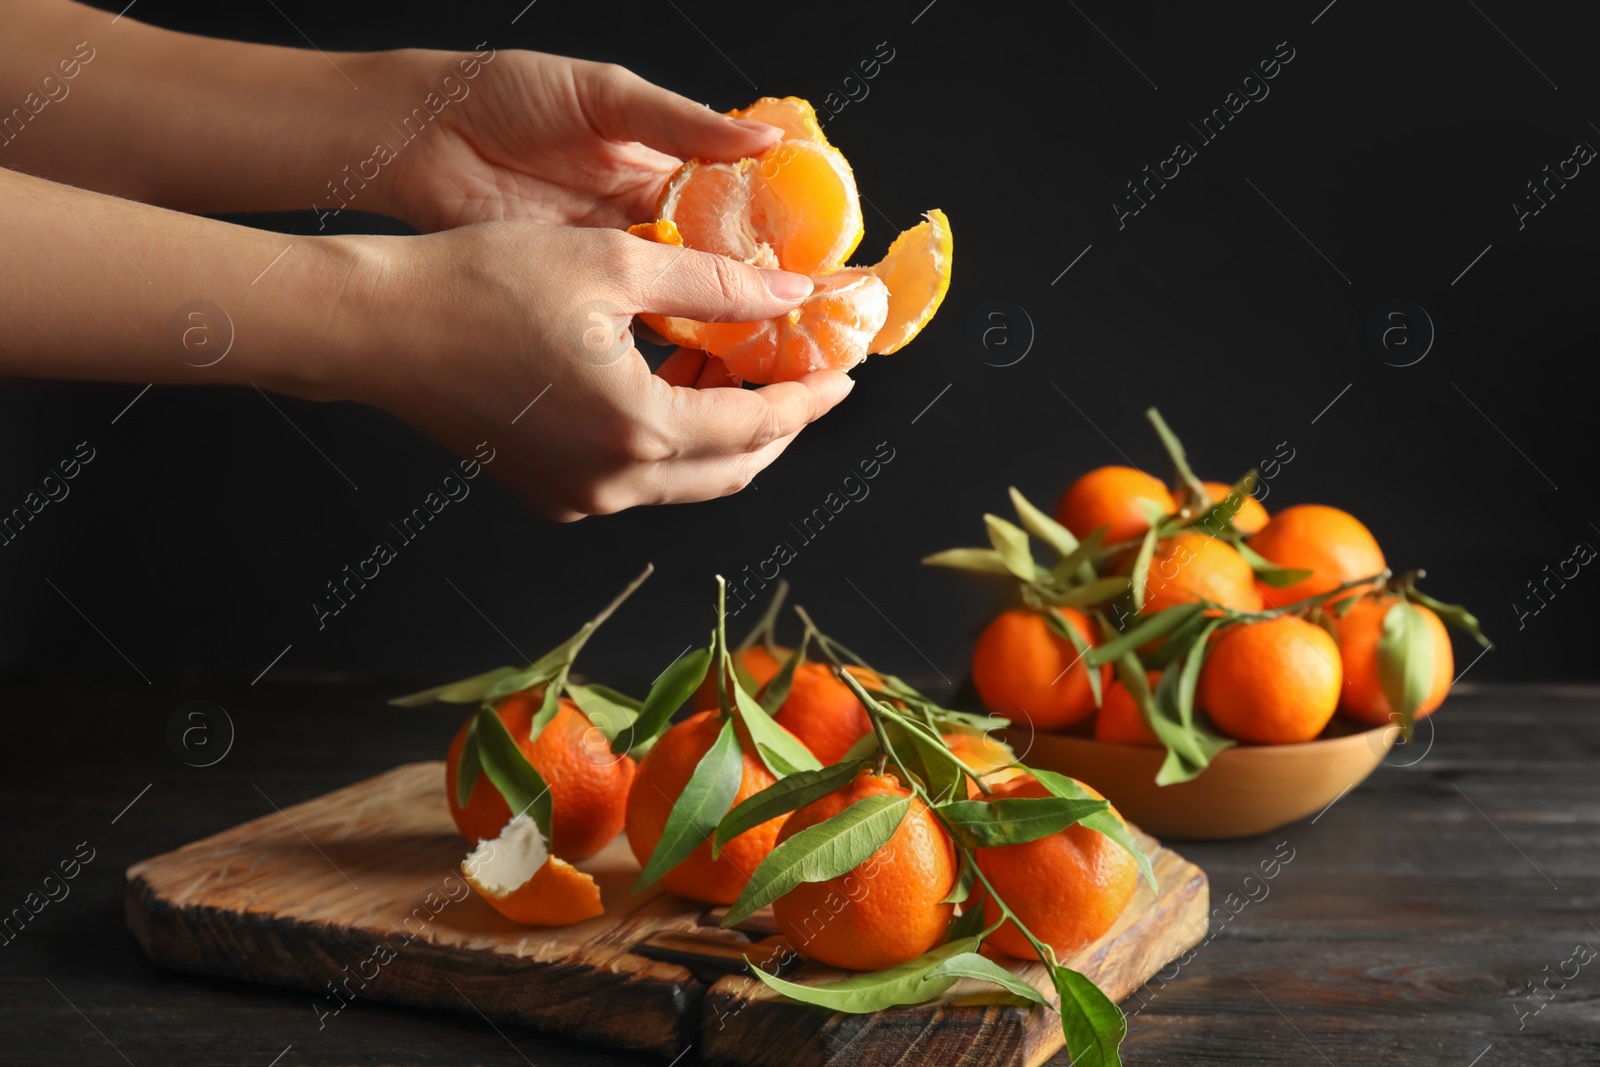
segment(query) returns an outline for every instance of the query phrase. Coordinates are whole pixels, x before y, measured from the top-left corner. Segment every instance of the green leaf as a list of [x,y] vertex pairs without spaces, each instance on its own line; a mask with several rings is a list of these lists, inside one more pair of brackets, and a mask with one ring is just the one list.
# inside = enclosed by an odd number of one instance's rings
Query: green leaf
[[1147,410],[1146,415],[1158,434],[1172,461],[1179,480],[1188,489],[1191,496],[1198,502],[1208,501],[1208,495],[1201,481],[1189,466],[1184,448],[1175,434],[1168,426],[1156,408],[1152,407]]
[[[958,853],[959,857],[958,875],[949,893],[939,903],[962,904],[968,900],[976,878],[976,869],[968,854],[964,851]],[[979,933],[983,927],[983,912],[981,908],[968,908],[952,927],[950,938],[954,939]]]
[[741,685],[734,685],[731,691],[740,717],[756,747],[756,753],[775,777],[781,777],[796,770],[816,770],[822,768],[819,760],[793,735],[777,724],[760,704]]
[[1396,716],[1405,740],[1411,741],[1416,713],[1432,685],[1434,654],[1432,636],[1419,608],[1404,600],[1398,600],[1385,613],[1376,652],[1378,679],[1391,710]]
[[923,558],[922,562],[926,565],[938,566],[992,575],[1013,576],[1002,555],[992,549],[974,548],[957,548],[936,553]]
[[818,770],[799,771],[788,775],[733,807],[719,822],[712,840],[712,847],[714,856],[732,839],[760,824],[804,806],[846,785],[855,778],[867,761],[846,759],[837,764]]
[[540,774],[526,758],[496,713],[488,708],[480,708],[477,718],[477,734],[480,759],[483,771],[507,803],[513,815],[526,813],[534,820],[546,841],[550,841],[552,804],[548,787]]
[[1234,519],[1243,508],[1246,499],[1252,495],[1258,478],[1257,470],[1251,469],[1232,486],[1228,495],[1196,515],[1192,521],[1193,525],[1214,538],[1221,537],[1232,525]]
[[1145,602],[1149,568],[1159,536],[1159,528],[1153,524],[1144,533],[1130,573],[1130,596],[1135,612],[1142,611]]
[[993,847],[1028,842],[1054,834],[1096,813],[1109,811],[1108,801],[1091,799],[1084,793],[1081,799],[1069,799],[1062,796],[951,801],[938,806],[939,814],[970,847]]
[[1030,534],[1049,545],[1063,558],[1071,556],[1080,546],[1079,540],[1065,527],[1027,500],[1015,487],[1010,487],[1009,494],[1023,528]]
[[484,694],[482,701],[485,705],[495,705],[508,696],[539,685],[548,685],[553,679],[556,672],[547,672],[536,663],[528,668],[505,675]]
[[1197,613],[1170,632],[1158,647],[1149,651],[1140,653],[1140,659],[1149,671],[1163,670],[1183,657],[1193,645],[1197,634],[1211,622],[1201,613]]
[[[1130,854],[1154,893],[1159,894],[1159,887],[1149,857],[1139,845],[1125,825],[1107,806],[1103,809],[1092,813],[1079,820],[1081,824],[1106,836]],[[1029,772],[1056,797],[1071,800],[1094,800],[1075,780],[1055,772],[1029,767]]]
[[730,928],[803,883],[823,881],[848,873],[868,860],[891,838],[909,809],[911,797],[881,794],[865,797],[831,818],[798,832],[777,846],[761,863],[721,924]]
[[614,741],[618,734],[634,722],[638,709],[614,699],[623,695],[599,686],[582,685],[568,681],[563,689],[590,722],[609,742]]
[[1115,661],[1155,639],[1173,632],[1203,611],[1203,607],[1198,604],[1180,604],[1143,617],[1130,629],[1092,649],[1086,654],[1086,660],[1092,667]]
[[951,941],[899,966],[879,971],[851,974],[831,982],[806,985],[774,977],[752,963],[751,969],[757,978],[769,987],[793,1000],[851,1014],[865,1014],[893,1007],[920,1003],[936,998],[956,982],[958,976],[948,975],[931,981],[925,980],[928,971],[945,960],[978,949],[978,940],[975,936]]
[[613,688],[599,683],[586,683],[584,688],[613,704],[626,708],[636,715],[643,707],[643,701]]
[[392,699],[386,702],[392,706],[413,707],[433,702],[458,703],[477,703],[502,679],[518,672],[515,668],[503,666],[481,674]]
[[456,798],[458,806],[462,808],[466,807],[481,770],[481,765],[477,735],[478,726],[476,715],[469,724],[461,753],[458,759],[456,781]]
[[1163,673],[1163,700],[1156,700],[1150,691],[1146,674],[1133,651],[1129,651],[1117,660],[1116,668],[1120,679],[1157,737],[1167,749],[1167,756],[1155,779],[1159,786],[1189,781],[1203,771],[1217,752],[1232,746],[1235,742],[1217,736],[1197,723],[1184,724],[1175,700],[1166,699],[1168,694],[1175,696],[1181,676],[1168,684],[1169,673]]
[[[1432,610],[1443,622],[1467,633],[1482,647],[1487,648],[1491,645],[1490,640],[1481,632],[1479,620],[1463,606],[1442,602],[1412,587],[1405,591],[1406,599]],[[1353,603],[1356,598],[1350,598],[1346,603]]]
[[1059,996],[1058,1008],[1064,1036],[1073,1067],[1121,1067],[1118,1049],[1127,1032],[1127,1021],[1120,1009],[1087,977],[1069,968],[1057,965],[1051,968],[1052,979]]
[[796,669],[805,661],[806,647],[809,642],[809,632],[802,637],[800,645],[794,649],[762,691],[760,698],[760,704],[769,714],[776,715],[789,695]]
[[1082,540],[1074,551],[1060,559],[1052,569],[1052,576],[1058,579],[1074,579],[1091,580],[1097,575],[1092,562],[1099,557],[1104,547],[1104,541],[1109,527],[1101,526],[1092,531]]
[[1083,662],[1090,686],[1095,707],[1099,708],[1103,702],[1102,683],[1100,665],[1094,662],[1094,649],[1060,612],[1053,610],[1045,610],[1043,614],[1048,627],[1053,633],[1067,641],[1075,649],[1076,659]]
[[546,686],[542,695],[540,709],[531,719],[529,727],[528,740],[536,739],[554,718],[560,709],[560,697],[566,686],[567,671],[563,669],[550,685]]
[[698,762],[689,780],[670,811],[661,835],[634,888],[636,892],[649,886],[688,857],[713,831],[730,807],[739,789],[743,773],[743,757],[732,719],[725,719],[717,738]]
[[1311,576],[1312,572],[1308,569],[1282,567],[1263,557],[1248,545],[1244,540],[1234,537],[1229,540],[1250,565],[1256,578],[1275,588],[1287,588]]
[[613,753],[620,755],[653,738],[665,728],[671,717],[695,691],[705,679],[711,662],[711,650],[702,648],[687,653],[667,668],[653,685],[635,719],[613,739],[611,747]]
[[924,981],[934,981],[951,976],[970,978],[998,985],[1025,1001],[1052,1008],[1052,1004],[1040,991],[1017,975],[992,960],[975,952],[969,952],[950,957],[928,970]]
[[1044,590],[1042,599],[1051,605],[1080,607],[1105,603],[1127,592],[1130,587],[1130,579],[1126,576],[1108,576],[1069,586],[1060,590]]
[[1039,577],[1037,565],[1033,557],[1027,534],[1020,528],[997,516],[986,514],[984,519],[992,545],[1012,575],[1025,582],[1033,582]]

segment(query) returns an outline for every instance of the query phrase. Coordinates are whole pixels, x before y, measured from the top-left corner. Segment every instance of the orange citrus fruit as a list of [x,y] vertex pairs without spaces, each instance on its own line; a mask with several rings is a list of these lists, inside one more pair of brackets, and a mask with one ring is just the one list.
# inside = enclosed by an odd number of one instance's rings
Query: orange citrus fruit
[[512,819],[496,839],[482,841],[461,866],[467,882],[505,917],[522,924],[543,926],[566,925],[604,914],[599,886],[592,877],[549,853],[533,819],[524,813]]
[[[969,767],[980,774],[986,784],[993,786],[1026,773],[1022,768],[1015,766],[1016,756],[1009,746],[988,735],[959,732],[940,735],[948,748]],[[965,782],[968,798],[975,798],[982,793],[978,786],[969,778]]]
[[1309,569],[1311,576],[1284,589],[1258,583],[1265,604],[1278,608],[1334,589],[1341,583],[1378,573],[1386,567],[1383,553],[1370,532],[1359,520],[1339,509],[1321,505],[1295,505],[1280,512],[1249,540],[1250,548],[1280,567]]
[[1256,589],[1254,572],[1242,555],[1231,545],[1204,533],[1191,531],[1179,534],[1158,544],[1146,571],[1146,593],[1142,613],[1151,614],[1177,605],[1207,600],[1226,608],[1248,612],[1261,611],[1263,604],[1261,593]]
[[[1377,725],[1394,721],[1391,707],[1379,681],[1377,662],[1377,649],[1386,614],[1401,599],[1384,595],[1361,598],[1351,605],[1345,615],[1333,619],[1343,666],[1344,682],[1338,707],[1347,717],[1363,723]],[[1452,646],[1444,624],[1433,611],[1423,605],[1411,605],[1423,619],[1431,640],[1432,654],[1432,678],[1427,694],[1415,712],[1417,718],[1432,714],[1443,701],[1452,683],[1454,663]]]
[[[1094,736],[1096,741],[1153,747],[1160,747],[1162,743],[1150,728],[1136,702],[1122,682],[1118,680],[1113,682],[1105,692],[1103,702],[1094,722]],[[1148,673],[1148,685],[1153,692],[1162,675],[1161,670]]]
[[[543,700],[543,689],[515,692],[498,705],[496,713],[524,755],[548,784],[552,807],[550,851],[566,860],[576,861],[597,853],[622,830],[625,803],[636,766],[631,757],[613,755],[606,739],[569,698],[561,697],[556,715],[532,742],[528,740],[532,720]],[[465,807],[457,805],[457,766],[474,715],[455,735],[446,758],[446,791],[450,811],[460,832],[470,841],[493,840],[513,817],[508,804],[483,772],[477,776]]]
[[1138,501],[1152,501],[1164,515],[1176,511],[1176,504],[1169,490],[1159,479],[1131,467],[1105,466],[1084,474],[1071,485],[1061,499],[1056,518],[1081,540],[1102,526],[1107,527],[1106,543],[1115,543],[1141,537],[1150,525]]
[[[881,970],[907,962],[942,942],[947,933],[954,906],[940,902],[952,889],[958,868],[954,846],[932,812],[914,796],[902,821],[887,842],[849,874],[814,883],[802,883],[773,903],[774,918],[790,945],[804,955],[836,967],[860,970]],[[893,776],[878,776],[864,770],[852,783],[797,810],[788,817],[778,835],[779,844],[803,830],[831,818],[862,799],[873,796],[910,796]]]
[[[647,863],[656,848],[670,812],[701,759],[716,740],[724,722],[717,711],[702,711],[665,731],[640,763],[626,801],[626,830],[630,846],[641,867]],[[778,817],[756,826],[728,842],[713,860],[710,840],[702,842],[684,861],[661,877],[660,884],[678,895],[714,904],[730,904],[736,899],[756,869],[773,847],[783,818]],[[740,730],[743,761],[741,782],[733,804],[737,804],[774,783],[774,777],[750,751],[749,741]]]
[[[796,668],[789,694],[774,716],[775,721],[801,740],[825,767],[838,762],[855,742],[873,730],[866,710],[853,692],[833,675],[831,668],[824,663],[808,662]],[[847,670],[869,689],[881,687],[882,682],[874,672],[848,665]]]
[[892,353],[907,344],[930,320],[948,291],[953,243],[947,217],[935,209],[893,242],[885,258],[872,267],[843,267],[864,234],[860,200],[849,164],[824,136],[811,105],[800,98],[766,98],[730,114],[779,126],[785,135],[760,156],[731,163],[689,160],[667,180],[657,206],[657,220],[629,227],[634,236],[727,256],[760,268],[792,271],[813,276],[814,293],[790,313],[762,323],[709,323],[648,313],[640,318],[666,340],[720,357],[734,377],[762,384],[792,380],[819,369],[849,370],[871,353]]
[[[1107,933],[1115,924],[1134,894],[1139,876],[1135,860],[1110,838],[1078,823],[1054,834],[1024,843],[976,849],[978,867],[1014,915],[1063,962]],[[988,937],[985,944],[1016,958],[1035,958],[1034,948],[1010,920]],[[1041,798],[1053,795],[1032,776],[1017,778],[997,788],[991,798]],[[986,924],[998,921],[1001,912],[980,881],[973,889],[974,898],[984,907]],[[1093,798],[1104,799],[1093,788],[1082,786]]]
[[[781,670],[782,660],[762,644],[758,643],[732,653],[738,664],[749,676],[757,692]],[[714,710],[719,708],[715,671],[710,671],[692,697],[689,706],[691,710]],[[791,650],[779,648],[778,654],[786,659]],[[733,680],[731,672],[729,677],[730,693]]]
[[[974,683],[988,710],[1017,722],[1029,721],[1037,729],[1058,729],[1084,719],[1094,711],[1094,696],[1087,667],[1072,643],[1053,632],[1041,614],[1023,607],[1004,611],[983,632],[975,646],[972,673]],[[1071,607],[1057,609],[1088,646],[1096,644],[1087,617]],[[1101,667],[1103,678],[1109,678],[1110,666]]]
[[[1245,496],[1231,523],[1239,532],[1247,536],[1255,533],[1267,524],[1269,516],[1263,505],[1254,496]],[[1216,504],[1228,499],[1233,493],[1232,486],[1217,482],[1203,482],[1211,503]]]
[[1235,624],[1218,631],[1202,668],[1196,698],[1221,733],[1238,741],[1262,744],[1283,744],[1309,741],[1317,737],[1331,720],[1343,689],[1340,652],[1333,638],[1322,628],[1299,617],[1287,615],[1264,621]]

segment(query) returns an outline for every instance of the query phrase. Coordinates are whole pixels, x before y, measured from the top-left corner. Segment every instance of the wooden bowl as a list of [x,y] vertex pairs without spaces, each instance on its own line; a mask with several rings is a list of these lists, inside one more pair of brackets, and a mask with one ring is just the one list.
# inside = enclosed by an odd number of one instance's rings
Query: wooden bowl
[[1006,738],[1025,763],[1074,777],[1103,793],[1124,817],[1156,836],[1201,839],[1237,838],[1264,833],[1323,810],[1365,778],[1384,760],[1400,731],[1392,724],[1356,732],[1337,722],[1324,737],[1303,744],[1238,746],[1221,751],[1201,774],[1186,783],[1158,787],[1154,779],[1165,758],[1165,749],[1101,742],[1085,737],[1012,729]]

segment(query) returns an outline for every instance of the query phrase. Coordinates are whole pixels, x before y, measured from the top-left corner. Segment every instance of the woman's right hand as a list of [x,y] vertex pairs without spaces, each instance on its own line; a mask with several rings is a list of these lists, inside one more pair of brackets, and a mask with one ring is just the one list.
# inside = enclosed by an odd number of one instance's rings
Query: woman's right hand
[[649,242],[616,230],[494,221],[419,237],[330,239],[354,243],[358,265],[347,277],[346,290],[375,309],[378,335],[308,393],[377,404],[463,456],[485,440],[497,450],[493,470],[544,512],[564,521],[645,504],[697,501],[735,493],[778,456],[801,429],[841,401],[854,384],[842,371],[817,371],[798,381],[755,389],[683,387],[652,373],[627,329],[634,313],[645,311],[711,321],[756,321],[787,313],[811,291],[806,276],[758,269],[712,254]]

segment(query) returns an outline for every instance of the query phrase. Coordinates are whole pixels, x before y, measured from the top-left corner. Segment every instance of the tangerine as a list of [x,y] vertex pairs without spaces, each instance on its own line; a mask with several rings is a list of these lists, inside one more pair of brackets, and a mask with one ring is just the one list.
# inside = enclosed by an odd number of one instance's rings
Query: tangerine
[[1201,532],[1192,531],[1179,534],[1158,544],[1146,570],[1146,592],[1142,613],[1150,614],[1178,605],[1206,600],[1225,608],[1247,612],[1259,612],[1263,605],[1262,595],[1256,588],[1254,572],[1243,556],[1230,544]]
[[1342,583],[1381,572],[1386,566],[1383,553],[1368,529],[1355,517],[1339,509],[1322,505],[1295,505],[1280,512],[1249,540],[1251,549],[1280,567],[1311,570],[1310,576],[1283,589],[1257,582],[1265,604],[1271,607],[1281,607],[1333,590]]
[[1261,744],[1303,743],[1317,737],[1332,718],[1343,688],[1340,650],[1332,637],[1321,627],[1295,616],[1286,615],[1268,620],[1236,624],[1217,631],[1201,672],[1196,698],[1220,732],[1237,741]]
[[[556,714],[536,738],[528,739],[533,719],[543,702],[543,688],[511,694],[497,706],[496,713],[522,752],[548,785],[552,808],[550,851],[563,859],[576,862],[597,852],[622,831],[626,800],[636,767],[631,756],[614,756],[605,737],[570,699],[561,697]],[[495,839],[512,818],[510,807],[485,774],[479,773],[464,808],[457,801],[457,767],[474,717],[468,719],[454,737],[446,759],[446,793],[451,814],[461,834],[472,842]]]
[[[1014,915],[1063,962],[1106,934],[1115,924],[1134,894],[1139,876],[1137,865],[1127,851],[1102,833],[1076,823],[1060,831],[1032,841],[976,849],[978,868]],[[988,937],[985,944],[1017,958],[1035,958],[1033,947],[1014,922],[1008,920]],[[1025,775],[999,786],[989,799],[1046,797],[1054,795],[1033,777]],[[1000,920],[1000,910],[980,879],[972,894],[984,909],[986,925]],[[1104,798],[1088,786],[1082,786],[1094,799]]]
[[1063,495],[1057,510],[1057,519],[1081,540],[1103,525],[1107,527],[1106,542],[1113,543],[1139,538],[1149,527],[1149,520],[1138,501],[1152,501],[1164,515],[1177,511],[1176,503],[1166,486],[1158,479],[1140,470],[1123,466],[1105,466],[1089,472],[1078,478]]
[[[702,711],[667,729],[641,761],[626,800],[626,829],[629,845],[641,866],[647,864],[659,841],[669,815],[701,759],[716,740],[724,722],[718,711]],[[780,816],[752,828],[724,845],[716,859],[711,856],[711,841],[702,841],[688,857],[661,877],[660,884],[678,895],[713,904],[731,904],[739,896],[752,874],[772,849],[784,818]],[[740,729],[743,768],[734,806],[775,783],[775,778],[751,752],[748,739]]]
[[[1394,721],[1394,714],[1379,679],[1377,650],[1386,614],[1401,599],[1392,595],[1361,597],[1343,615],[1335,618],[1334,625],[1343,666],[1344,683],[1337,708],[1348,717],[1365,724],[1380,725]],[[1452,646],[1445,625],[1431,609],[1421,605],[1411,605],[1421,615],[1430,637],[1432,653],[1431,681],[1427,693],[1414,714],[1415,719],[1427,716],[1441,705],[1452,684],[1454,663]]]
[[[1094,736],[1096,741],[1152,747],[1161,747],[1162,743],[1151,729],[1136,701],[1121,681],[1117,679],[1105,691],[1103,702],[1094,722]],[[1148,673],[1148,685],[1153,692],[1162,675],[1161,670]]]
[[[1241,533],[1247,536],[1254,534],[1267,524],[1269,516],[1265,508],[1254,496],[1247,495],[1242,498],[1242,502],[1232,521],[1232,525]],[[1208,494],[1210,503],[1215,504],[1229,499],[1233,494],[1233,487],[1219,482],[1202,482]]]
[[[828,664],[808,662],[798,666],[794,673],[790,691],[773,719],[802,741],[825,767],[837,763],[860,738],[872,732],[871,721],[865,708],[850,688],[834,676]],[[881,688],[883,682],[873,671],[848,665],[845,669],[869,689]]]
[[892,777],[864,770],[850,784],[792,812],[777,835],[779,845],[803,830],[829,819],[859,801],[872,796],[911,797],[909,808],[889,840],[852,872],[823,881],[800,884],[773,903],[774,919],[790,944],[802,954],[832,966],[858,970],[882,970],[913,960],[942,941],[947,933],[954,906],[942,902],[952,888],[958,870],[955,847],[931,810]]
[[[994,714],[1030,722],[1035,728],[1053,730],[1076,723],[1094,712],[1095,700],[1088,667],[1072,643],[1056,634],[1040,613],[1024,608],[1013,608],[1002,613],[985,628],[976,645],[972,670],[973,681],[986,707]],[[1096,643],[1087,617],[1072,607],[1056,609],[1088,647]],[[1103,681],[1109,678],[1110,666],[1100,667]]]

